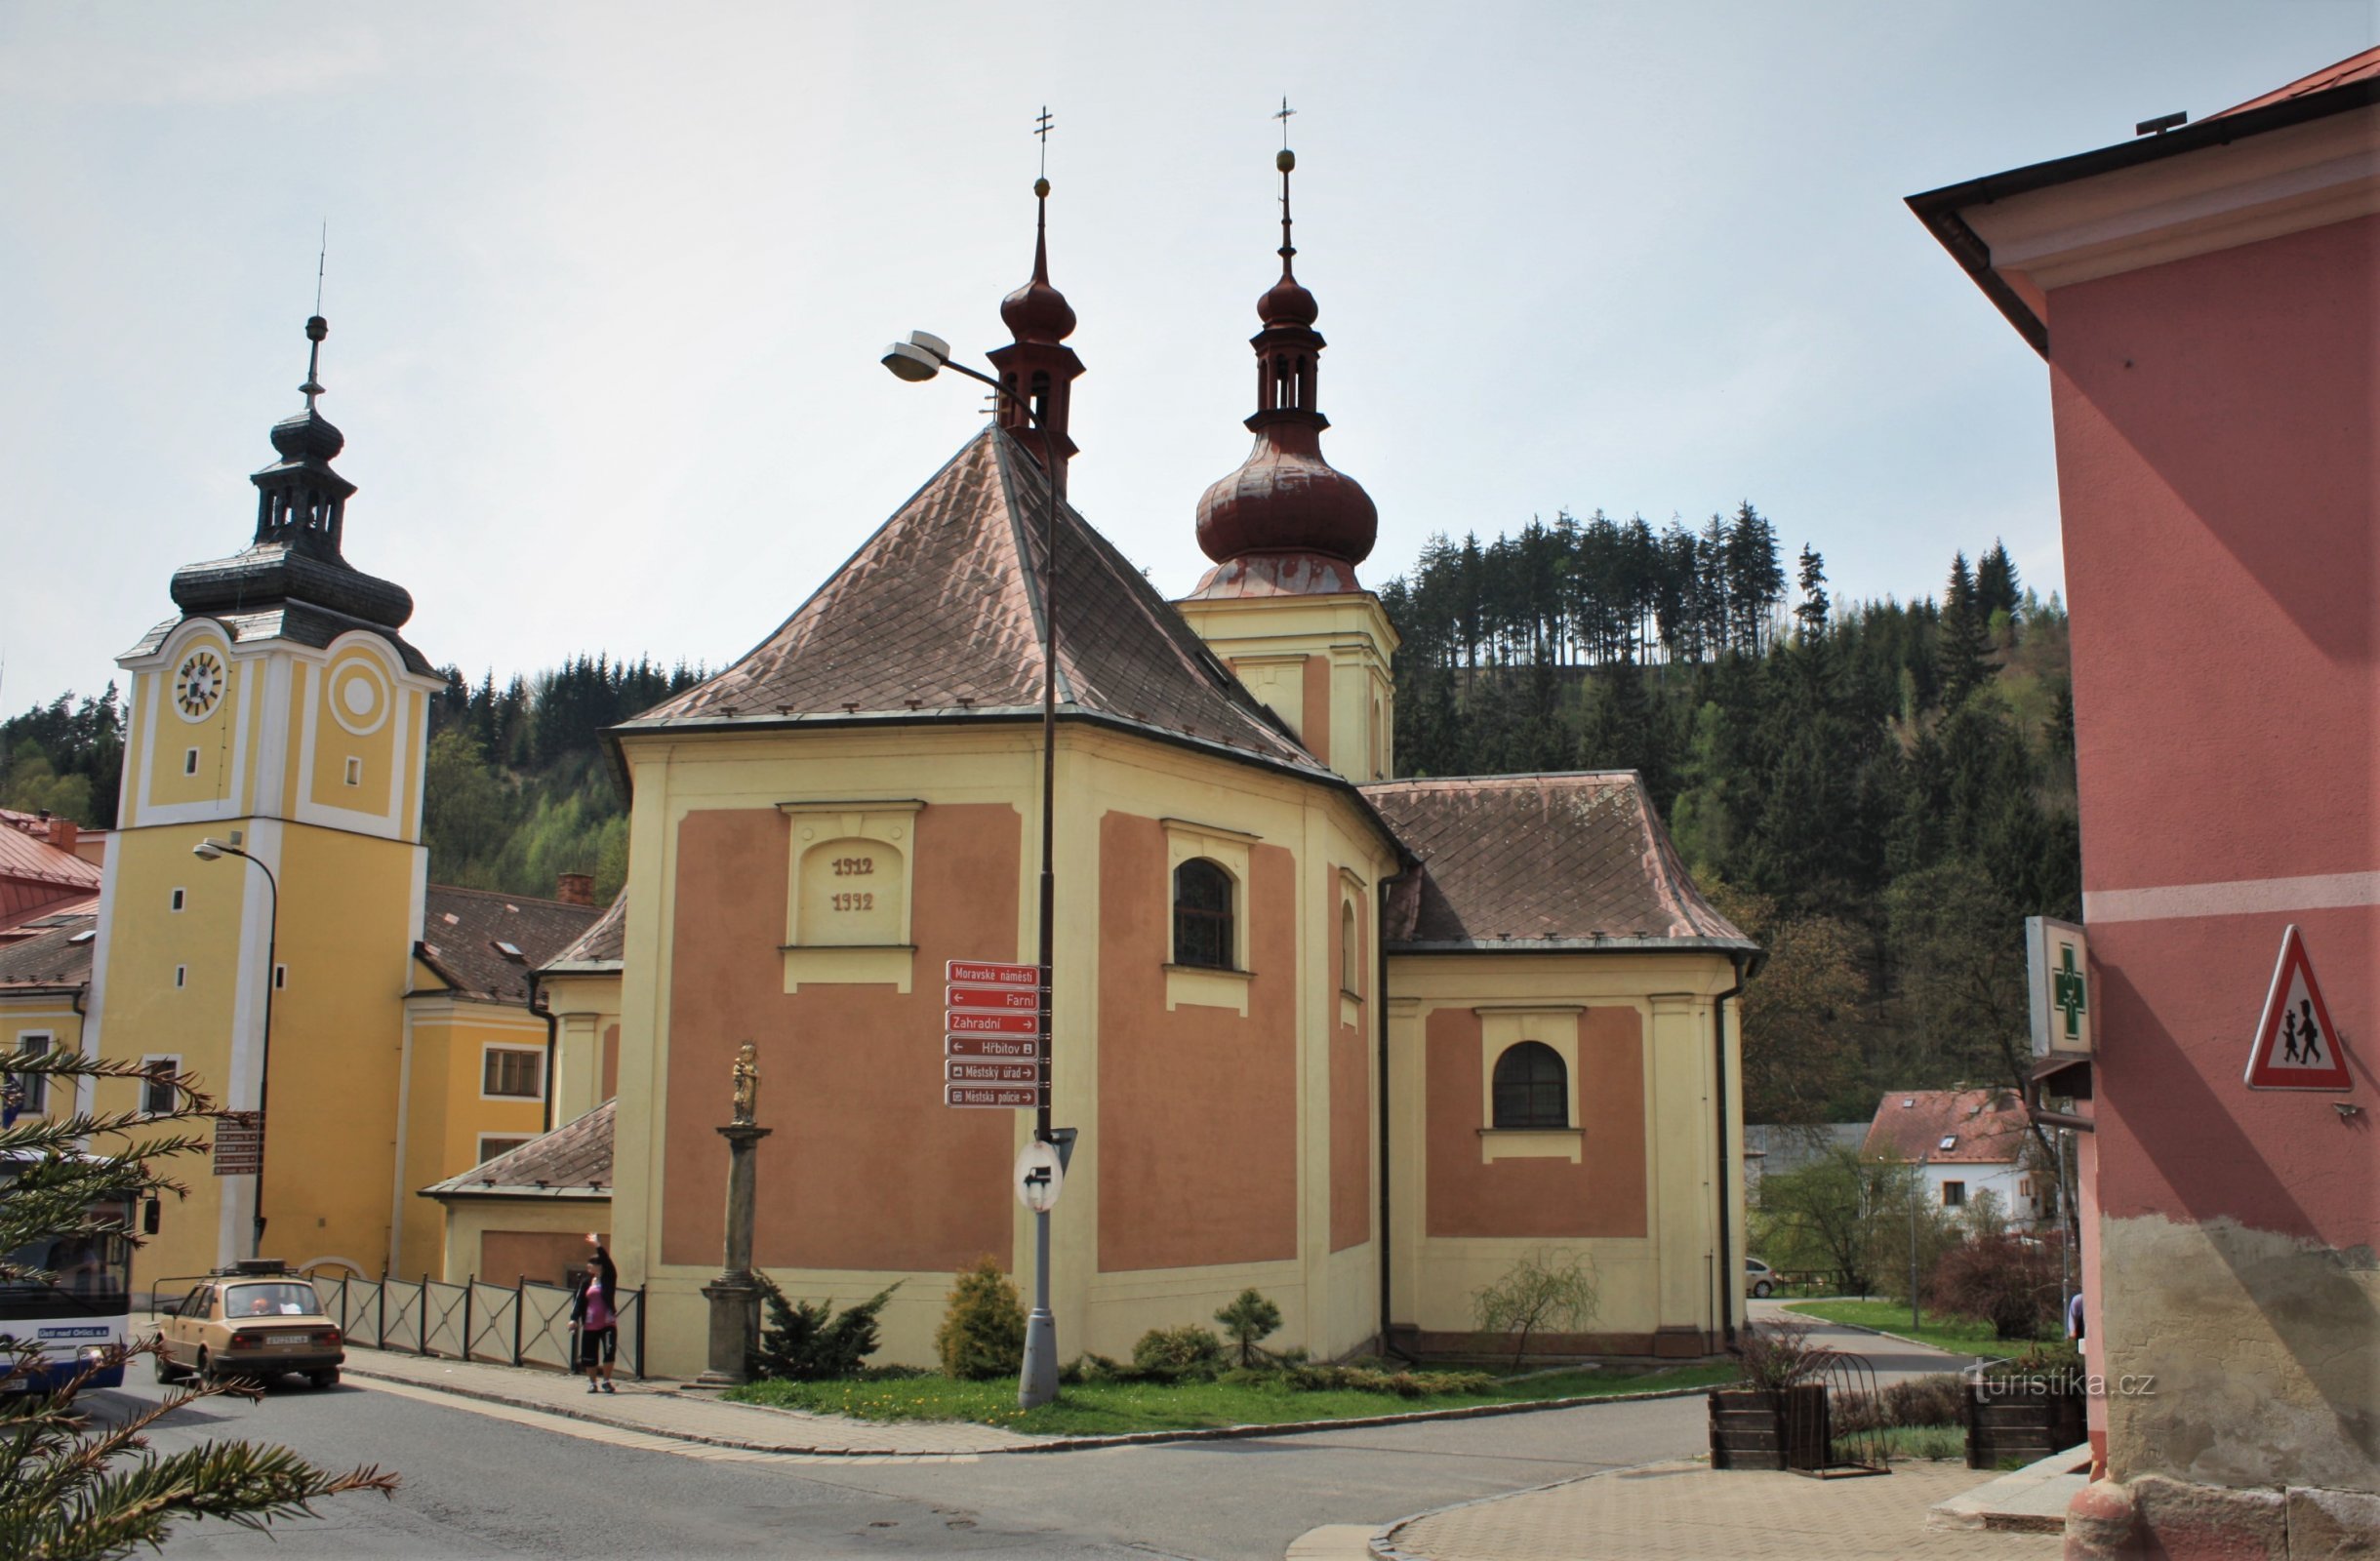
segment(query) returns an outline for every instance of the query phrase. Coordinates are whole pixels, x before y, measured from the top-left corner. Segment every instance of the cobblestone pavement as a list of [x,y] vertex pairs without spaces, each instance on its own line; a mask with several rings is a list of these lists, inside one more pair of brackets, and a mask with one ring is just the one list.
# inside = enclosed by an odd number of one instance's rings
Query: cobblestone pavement
[[1593,1476],[1536,1491],[1467,1504],[1400,1523],[1375,1545],[1375,1554],[1409,1561],[1701,1561],[1735,1557],[1747,1561],[2031,1561],[2062,1555],[2062,1538],[1927,1528],[1928,1507],[1997,1476],[1951,1463],[1902,1463],[1888,1476],[1819,1480],[1783,1472],[1714,1471],[1697,1462],[1672,1462]]

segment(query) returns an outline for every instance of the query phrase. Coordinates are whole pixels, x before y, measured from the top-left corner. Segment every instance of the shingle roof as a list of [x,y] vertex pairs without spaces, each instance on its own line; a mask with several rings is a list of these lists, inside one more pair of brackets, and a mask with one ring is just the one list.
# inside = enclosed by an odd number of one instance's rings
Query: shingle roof
[[2360,81],[2380,78],[2380,46],[2360,52],[2282,86],[2206,117],[2212,118],[2240,113],[2284,100],[2309,96]]
[[1860,1152],[1864,1158],[1925,1164],[2005,1164],[2019,1159],[2028,1131],[2025,1109],[2012,1089],[1987,1089],[1895,1092],[1882,1097]]
[[95,940],[87,935],[97,930],[96,913],[55,915],[44,919],[43,929],[21,940],[0,944],[0,988],[74,988],[89,981]]
[[584,973],[620,970],[624,962],[625,897],[625,890],[604,913],[574,941],[541,967],[541,974]]
[[[453,995],[468,1000],[527,1005],[530,974],[581,937],[601,915],[594,907],[485,891],[431,885],[426,892],[423,937],[416,956],[435,971]],[[497,945],[508,942],[520,954],[517,960]]]
[[433,1198],[547,1196],[561,1198],[607,1199],[611,1196],[616,1100],[607,1101],[580,1117],[464,1173],[420,1190],[420,1195]]
[[[771,636],[726,670],[622,726],[616,733],[727,722],[1015,719],[1038,714],[1042,672],[1038,556],[1047,489],[1040,467],[996,426],[972,440]],[[1092,715],[1295,771],[1336,780],[1228,670],[1152,585],[1077,513],[1060,504],[1058,696],[1061,717]]]
[[1633,771],[1389,781],[1359,788],[1425,865],[1397,887],[1388,928],[1392,951],[1445,949],[1541,950],[1648,946],[1755,950],[1757,945],[1702,900],[1648,803],[1640,780]]

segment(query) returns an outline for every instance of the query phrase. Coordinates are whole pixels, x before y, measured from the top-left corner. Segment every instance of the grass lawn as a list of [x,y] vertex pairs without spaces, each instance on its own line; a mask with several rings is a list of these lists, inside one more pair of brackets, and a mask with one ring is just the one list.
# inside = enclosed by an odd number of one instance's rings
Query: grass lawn
[[1062,1387],[1058,1401],[1027,1412],[1017,1409],[1014,1380],[968,1382],[932,1376],[906,1379],[814,1382],[764,1381],[728,1390],[730,1400],[880,1421],[967,1421],[1036,1434],[1089,1435],[1341,1419],[1481,1405],[1719,1385],[1738,1378],[1733,1365],[1705,1365],[1640,1372],[1619,1370],[1534,1375],[1507,1381],[1488,1392],[1407,1397],[1362,1390],[1296,1391],[1284,1386],[1216,1383],[1087,1383]]
[[1922,1326],[1912,1329],[1908,1304],[1889,1301],[1837,1301],[1789,1302],[1784,1309],[1818,1319],[1882,1331],[1959,1354],[1997,1357],[2016,1354],[2026,1347],[2025,1341],[1997,1339],[1989,1323],[1926,1314]]

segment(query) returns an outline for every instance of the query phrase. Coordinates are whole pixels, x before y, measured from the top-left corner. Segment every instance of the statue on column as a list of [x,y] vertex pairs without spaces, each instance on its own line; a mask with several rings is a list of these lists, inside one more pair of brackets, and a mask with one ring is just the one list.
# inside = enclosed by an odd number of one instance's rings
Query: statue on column
[[736,1125],[743,1126],[754,1124],[759,1079],[754,1043],[747,1041],[741,1045],[732,1070],[733,1088],[732,1121]]

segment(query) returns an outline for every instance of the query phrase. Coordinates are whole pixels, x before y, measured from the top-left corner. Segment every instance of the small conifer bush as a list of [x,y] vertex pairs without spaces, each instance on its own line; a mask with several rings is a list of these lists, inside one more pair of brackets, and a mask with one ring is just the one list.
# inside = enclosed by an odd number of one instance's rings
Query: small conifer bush
[[1279,1307],[1253,1288],[1248,1288],[1232,1301],[1215,1313],[1215,1321],[1223,1326],[1226,1336],[1235,1343],[1240,1369],[1254,1368],[1264,1353],[1260,1347],[1261,1341],[1277,1330],[1282,1321]]
[[1187,1324],[1176,1327],[1150,1330],[1134,1344],[1133,1361],[1136,1370],[1159,1381],[1211,1380],[1221,1368],[1223,1355],[1222,1341],[1210,1330],[1199,1324]]
[[900,1282],[835,1314],[830,1302],[790,1301],[769,1276],[755,1269],[754,1276],[762,1290],[769,1321],[750,1359],[752,1374],[760,1378],[806,1381],[847,1379],[859,1374],[867,1357],[879,1346],[878,1317]]
[[1017,1287],[988,1253],[972,1265],[959,1270],[935,1340],[944,1374],[957,1380],[988,1380],[1022,1371],[1027,1321]]

